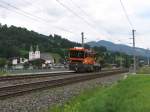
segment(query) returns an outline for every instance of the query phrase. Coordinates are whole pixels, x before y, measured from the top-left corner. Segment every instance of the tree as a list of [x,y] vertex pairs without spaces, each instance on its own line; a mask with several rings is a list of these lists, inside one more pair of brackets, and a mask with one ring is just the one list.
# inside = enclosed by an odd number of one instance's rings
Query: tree
[[28,65],[31,65],[35,68],[41,68],[43,63],[46,61],[42,59],[37,59],[35,60],[29,61]]
[[0,68],[4,67],[7,63],[7,60],[4,58],[0,58]]

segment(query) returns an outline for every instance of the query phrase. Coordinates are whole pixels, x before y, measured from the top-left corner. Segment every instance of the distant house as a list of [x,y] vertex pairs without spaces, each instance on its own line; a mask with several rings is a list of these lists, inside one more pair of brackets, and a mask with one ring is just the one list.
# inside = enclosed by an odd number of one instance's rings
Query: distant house
[[41,53],[41,59],[45,60],[45,63],[41,66],[45,67],[49,67],[48,68],[53,66],[54,62],[54,59],[50,53]]
[[45,64],[54,64],[54,59],[50,53],[41,53],[41,57],[40,58],[44,60],[45,60]]
[[18,60],[19,59],[15,58],[13,59],[12,60],[12,65],[17,65],[18,64]]
[[54,63],[54,59],[51,55],[50,53],[41,53],[40,56],[40,58],[36,59],[29,60],[25,65],[27,67],[40,68],[51,68],[52,67]]
[[29,59],[24,58],[14,57],[12,58],[10,58],[11,63],[12,65],[23,64],[29,61],[27,60]]
[[37,44],[36,49],[34,52],[32,47],[31,45],[29,53],[29,57],[28,59],[24,58],[17,57],[11,58],[11,60],[12,68],[17,69],[23,69],[24,67],[27,68],[51,68],[54,63],[54,59],[50,53],[40,53],[40,51],[38,46]]

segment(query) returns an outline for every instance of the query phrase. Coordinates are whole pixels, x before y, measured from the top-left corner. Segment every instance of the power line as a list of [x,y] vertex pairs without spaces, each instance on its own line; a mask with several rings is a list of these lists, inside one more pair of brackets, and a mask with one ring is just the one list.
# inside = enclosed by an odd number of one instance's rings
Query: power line
[[126,10],[122,1],[123,0],[120,0],[121,5],[124,12],[127,20],[129,24],[132,29],[132,34],[133,38],[132,36],[133,44],[132,42],[133,46],[133,73],[137,74],[136,73],[136,69],[137,65],[136,60],[136,54],[135,41],[135,31],[136,31],[133,27],[133,26],[132,22],[131,22]]
[[70,12],[74,15],[81,19],[83,21],[88,25],[91,27],[91,24],[81,16],[79,15],[74,11],[66,5],[61,2],[58,0],[56,0],[58,3]]
[[87,11],[85,11],[78,5],[72,0],[69,1],[76,7],[76,8],[80,10],[80,12],[82,12],[86,17],[88,21],[88,22],[95,23],[95,21],[93,21],[90,17],[89,19],[90,16],[85,12]]
[[136,60],[136,54],[135,41],[135,31],[136,31],[133,27],[133,26],[132,22],[131,22],[126,10],[122,1],[123,0],[120,0],[121,5],[124,12],[127,20],[129,24],[132,29],[132,34],[133,38],[132,36],[133,44],[132,42],[133,46],[133,73],[136,73],[136,69],[137,65]]
[[[68,32],[74,34],[74,32],[66,29],[64,28],[59,27],[55,26],[55,28],[60,29],[60,30]],[[28,0],[24,0],[25,3],[33,5],[33,3],[29,2]],[[40,9],[42,8],[38,5],[35,6],[35,4],[34,7],[38,9]],[[32,7],[33,7],[33,6],[32,5]]]
[[[37,19],[31,17],[17,11],[14,11],[16,13],[20,15],[22,15],[29,18],[37,21]],[[11,10],[7,7],[0,4],[0,7],[6,9],[10,11],[11,11],[13,10]]]
[[[76,8],[80,10],[80,12],[82,12],[86,17],[89,22],[95,24],[96,26],[97,23],[91,18],[90,17],[86,12],[84,9],[83,9],[77,4],[72,0],[69,1],[76,7]],[[107,28],[103,27],[104,31],[108,34],[109,34],[110,37],[112,34],[113,33],[109,32]]]
[[[42,6],[38,6],[34,3],[36,2],[30,2],[27,0],[22,1],[29,5],[32,5],[33,8],[33,4],[35,8],[42,10],[41,7]],[[35,1],[38,2],[38,0]]]
[[37,16],[33,15],[32,14],[20,9],[20,8],[17,7],[12,5],[11,4],[4,1],[0,1],[1,3],[5,4],[5,5],[10,7],[16,10],[18,10],[18,11],[23,13],[27,15],[33,17],[31,18],[40,19],[38,20],[42,19],[44,19]]
[[[85,12],[87,11],[85,11],[78,5],[72,0],[69,1],[76,7],[85,15],[88,17],[90,16]],[[92,21],[92,20],[91,19],[91,21]]]
[[59,4],[70,12],[81,20],[85,23],[95,31],[97,32],[98,31],[94,29],[96,28],[92,25],[90,24],[92,23],[90,23],[84,18],[77,13],[66,5],[61,2],[58,0],[55,1],[59,3]]
[[131,28],[134,29],[133,26],[133,25],[129,17],[124,5],[122,1],[123,0],[120,0],[120,3],[125,15],[128,22]]
[[90,17],[84,9],[83,9],[77,4],[72,0],[69,1],[76,7],[76,8],[80,10],[80,12],[82,12],[86,17],[89,21],[92,21],[90,22],[95,24],[95,21],[91,18]]
[[[36,16],[30,13],[23,10],[21,10],[21,9],[6,2],[2,1],[0,1],[1,3],[5,5],[6,6],[4,6],[0,4],[0,7],[4,8],[10,11],[13,11],[8,8],[9,6],[10,7],[16,10],[15,11],[15,12],[26,17],[28,17],[33,20],[45,22],[46,23],[51,21],[45,19],[38,16]],[[63,28],[58,28],[60,27],[52,26],[55,27],[57,29],[65,31],[70,33],[74,33],[71,31],[67,30]],[[8,7],[6,7],[7,5]]]

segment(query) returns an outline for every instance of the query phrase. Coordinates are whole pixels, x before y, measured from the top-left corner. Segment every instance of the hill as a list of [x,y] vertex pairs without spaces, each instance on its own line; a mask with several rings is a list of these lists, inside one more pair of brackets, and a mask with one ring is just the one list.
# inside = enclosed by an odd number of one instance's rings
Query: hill
[[[54,54],[58,54],[63,58],[67,56],[68,56],[67,49],[71,47],[77,46],[81,46],[81,44],[77,43],[61,37],[60,35],[56,34],[47,36],[33,31],[30,31],[25,28],[18,27],[12,26],[8,27],[7,25],[1,25],[0,23],[0,63],[0,67],[5,65],[7,59],[14,57],[24,57],[28,58],[28,52],[30,48],[31,44],[32,45],[34,49],[36,45],[38,45],[41,52],[45,52]],[[114,52],[108,51],[105,47],[101,46],[100,47],[96,47],[92,48],[97,52],[97,60],[103,65],[107,65],[112,63],[116,63],[119,66],[123,65],[124,66],[128,67],[131,63],[132,62],[132,58],[124,53]],[[85,44],[85,48],[89,48],[89,45]],[[122,61],[122,65],[121,63]]]
[[64,49],[71,47],[78,46],[80,46],[80,44],[75,42],[70,41],[56,34],[47,36],[45,35],[40,34],[36,32],[27,30],[26,28],[17,27],[13,26],[8,27],[7,25],[0,25],[0,57],[7,58],[19,56],[23,56],[27,57],[28,56],[28,52],[30,48],[31,45],[35,47],[37,44],[39,47],[41,52],[48,52],[57,53],[61,55],[62,56],[64,56]]
[[[86,43],[92,47],[97,46],[98,47],[103,46],[107,48],[108,50],[113,51],[123,52],[129,55],[133,55],[133,48],[129,46],[121,44],[116,44],[108,41],[102,40],[98,41],[97,42],[95,41],[87,42],[89,43]],[[139,56],[145,56],[143,57],[149,56],[150,58],[150,51],[149,53],[146,49],[140,48],[136,48],[136,55]]]

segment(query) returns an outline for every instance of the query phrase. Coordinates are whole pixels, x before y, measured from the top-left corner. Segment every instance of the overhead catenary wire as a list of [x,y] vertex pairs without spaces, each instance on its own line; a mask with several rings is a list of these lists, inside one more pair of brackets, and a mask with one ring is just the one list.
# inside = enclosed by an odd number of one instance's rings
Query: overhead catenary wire
[[[22,15],[31,19],[35,21],[36,21],[38,20],[32,17],[22,13],[14,10],[14,12],[20,15]],[[12,10],[11,10],[7,7],[0,4],[0,7],[4,9],[6,9],[12,12]]]
[[72,3],[79,11],[80,9],[80,12],[84,14],[86,17],[89,22],[90,20],[90,22],[95,24],[95,22],[87,13],[84,9],[83,9],[77,4],[72,0],[69,1]]
[[[76,7],[87,17],[89,17],[89,16],[86,12],[85,10],[84,10],[77,4],[72,0],[69,1]],[[92,21],[94,20],[89,19]]]
[[120,0],[121,5],[125,14],[127,20],[129,24],[132,29],[132,34],[133,38],[132,36],[133,44],[133,73],[136,74],[137,63],[136,60],[136,53],[135,40],[135,31],[137,30],[135,30],[131,21],[128,15],[123,3],[122,0]]
[[[1,0],[0,2],[0,4],[1,2],[0,7],[8,10],[12,12],[13,11],[9,9],[9,7],[16,10],[12,10],[16,12],[14,13],[20,14],[18,15],[22,15],[31,19],[35,21],[47,23],[48,23],[52,22],[48,20],[40,17],[32,14],[26,11],[22,10],[19,8],[11,4]],[[65,28],[55,27],[57,26],[52,26],[52,27],[66,32],[73,33],[72,31],[64,29]]]
[[[42,10],[41,5],[40,6],[36,4],[36,3],[32,1],[33,2],[29,2],[29,0],[23,0],[23,1],[26,5],[30,5],[35,8],[38,9]],[[39,0],[36,0],[37,3]]]
[[[63,7],[75,16],[85,23],[91,28],[93,29],[93,31],[99,34],[101,34],[101,31],[100,33],[97,29],[96,30],[94,25],[93,25],[83,17],[81,16],[72,9],[67,5],[63,4],[65,3],[60,2],[60,0],[56,0],[56,2],[57,2]],[[109,34],[110,36],[110,34],[107,30],[107,34]]]
[[77,13],[66,5],[61,2],[58,0],[56,0],[59,4],[70,12],[84,22],[89,26],[92,27],[94,26],[90,26],[92,25],[86,20],[84,19],[86,18],[84,18]]
[[122,1],[123,0],[120,0],[120,3],[124,13],[129,24],[132,30],[133,29],[134,29],[133,25],[129,17],[125,7]]
[[8,6],[21,12],[27,15],[32,17],[33,18],[37,19],[38,20],[44,20],[44,21],[46,20],[42,18],[35,15],[32,15],[32,14],[21,9],[11,4],[1,0],[0,2]]
[[[54,27],[63,31],[70,32],[68,33],[77,34],[74,32],[69,29],[70,30],[60,27],[56,26]],[[40,6],[36,4],[35,6],[35,3],[34,6],[31,6],[37,8],[37,9],[41,9],[41,7]],[[27,4],[32,4],[33,5],[33,3],[32,3],[27,0],[22,1],[25,2]]]
[[[89,16],[87,12],[83,9],[76,3],[72,0],[70,0],[71,3],[79,10],[80,10],[81,13],[85,15],[87,20],[94,25],[94,27],[98,24],[90,17],[92,16]],[[107,39],[109,35],[110,38],[112,34],[106,27],[102,26],[101,25],[102,30],[103,28],[104,30],[104,31],[108,34]]]
[[[84,20],[85,23],[89,25],[88,26],[92,28],[96,33],[100,33],[99,32],[95,30],[95,26],[94,26],[88,21],[83,17],[78,14],[73,10],[67,6],[66,6],[62,3],[58,3],[61,5],[67,9],[67,10],[72,11],[70,12],[74,14],[72,15],[79,16],[77,17],[83,20]],[[78,34],[77,35],[79,34],[72,32],[74,31],[70,31],[70,33],[74,34]],[[25,0],[25,3],[29,4],[29,2]],[[63,28],[59,28],[61,30],[65,30]],[[36,8],[38,8],[38,5],[36,5]],[[57,2],[59,2],[58,0]],[[85,11],[85,13],[86,13],[86,12]],[[88,16],[88,15],[87,14],[87,16]]]

